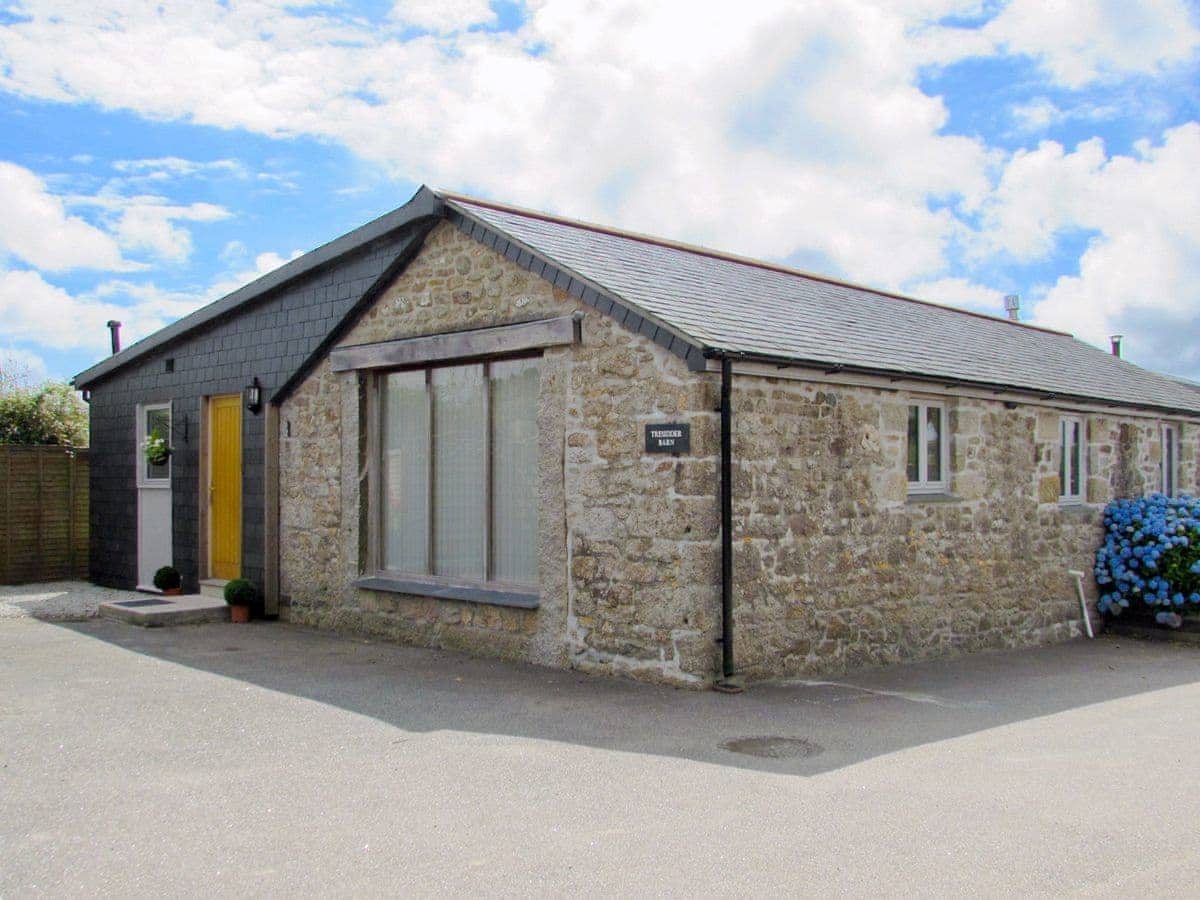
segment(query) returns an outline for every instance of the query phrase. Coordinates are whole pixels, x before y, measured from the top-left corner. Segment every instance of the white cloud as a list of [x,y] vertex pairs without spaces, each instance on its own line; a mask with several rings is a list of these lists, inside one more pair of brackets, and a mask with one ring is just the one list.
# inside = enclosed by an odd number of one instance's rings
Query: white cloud
[[8,340],[34,343],[41,346],[62,350],[82,348],[97,349],[107,345],[109,335],[104,322],[113,318],[123,321],[138,318],[128,315],[132,311],[118,305],[77,298],[61,288],[46,282],[38,272],[19,270],[0,270],[0,317],[4,322],[5,335]]
[[255,258],[253,267],[229,274],[214,282],[205,292],[205,297],[210,301],[218,299],[295,259],[303,255],[302,250],[293,250],[289,255],[284,256],[274,252],[259,253]]
[[1193,123],[1168,131],[1161,144],[1139,143],[1136,155],[1107,157],[1099,141],[1087,141],[1068,154],[1058,144],[1044,143],[1035,151],[1015,157],[1004,177],[989,215],[991,238],[1000,246],[1031,260],[1050,252],[1056,235],[1071,228],[1093,233],[1076,274],[1063,276],[1039,289],[1044,295],[1035,308],[1035,322],[1071,331],[1101,346],[1113,332],[1139,335],[1130,350],[1151,365],[1171,368],[1171,361],[1154,356],[1154,344],[1182,337],[1195,346],[1200,342],[1200,191],[1190,190],[1200,153],[1200,125]]
[[461,30],[475,24],[490,24],[496,19],[488,0],[399,0],[393,7],[389,17],[410,26],[443,34]]
[[166,203],[155,197],[135,197],[122,199],[120,217],[116,227],[117,236],[123,246],[130,249],[146,249],[169,261],[184,262],[190,255],[192,247],[191,232],[172,223],[178,221],[212,222],[227,218],[231,214],[222,207],[203,202],[193,203],[185,206]]
[[[940,134],[947,115],[941,100],[924,95],[915,82],[922,51],[908,40],[913,25],[965,6],[952,0],[880,6],[861,0],[805,5],[776,0],[744,5],[734,17],[717,2],[611,3],[565,0],[531,4],[530,22],[516,34],[472,31],[400,41],[388,29],[327,19],[316,13],[294,16],[276,3],[172,7],[167,15],[142,7],[45,1],[28,6],[33,20],[0,31],[0,87],[48,99],[92,101],[107,107],[272,135],[306,134],[344,143],[361,156],[410,178],[760,255],[787,256],[799,247],[825,256],[854,277],[890,287],[943,263],[946,239],[957,227],[949,210],[930,211],[929,194],[976,204],[987,189],[988,152],[978,140]],[[444,32],[485,16],[486,3],[437,3],[440,19],[423,23]],[[402,14],[415,23],[435,6],[411,3]],[[166,252],[174,245],[160,235],[155,246]]]
[[1055,124],[1064,118],[1064,113],[1058,106],[1046,97],[1037,97],[1027,103],[1019,104],[1012,107],[1010,111],[1019,128],[1028,131],[1041,131],[1051,125]]
[[123,259],[117,242],[109,235],[78,217],[69,215],[63,199],[49,192],[43,180],[29,170],[9,162],[0,161],[0,196],[5,210],[0,217],[0,248],[27,263],[44,270],[57,272],[80,268],[121,271],[135,267]]
[[1200,30],[1192,22],[1193,14],[1184,0],[1139,0],[1135,2],[1116,2],[1112,0],[1072,0],[1068,2],[1047,2],[1043,0],[1013,0],[981,30],[983,35],[1011,53],[1034,56],[1060,85],[1077,89],[1093,81],[1135,74],[1152,75],[1194,59],[1200,44]]
[[[947,108],[919,87],[923,68],[976,56],[1028,55],[1062,87],[1173,70],[1194,60],[1200,36],[1180,2],[1124,4],[1092,0],[1069,4],[1013,0],[980,29],[937,26],[948,13],[981,16],[992,6],[971,0],[835,0],[825,3],[762,0],[730,9],[713,1],[533,0],[528,21],[516,34],[467,29],[495,17],[484,0],[399,3],[389,23],[331,17],[315,4],[299,15],[283,0],[158,7],[105,1],[31,0],[24,8],[31,18],[0,28],[0,90],[271,136],[303,135],[338,143],[398,176],[758,256],[820,258],[847,278],[998,311],[1000,291],[962,279],[950,266],[948,247],[967,246],[974,262],[1046,260],[1068,233],[1093,235],[1078,274],[1024,292],[1042,321],[1102,337],[1151,294],[1172,323],[1197,303],[1197,192],[1189,190],[1199,152],[1191,125],[1113,159],[1098,139],[1068,149],[1052,141],[1008,155],[977,139],[946,134]],[[180,222],[215,221],[225,209],[188,206],[160,197],[123,197],[114,188],[107,211],[120,246],[174,260],[187,258],[191,237]],[[1011,114],[1029,132],[1061,122],[1115,114],[1034,83]],[[190,177],[229,160],[204,164],[169,156],[119,164],[128,179]],[[405,26],[433,32],[404,41]]]
[[207,161],[196,161],[173,156],[154,158],[113,161],[112,166],[116,171],[156,181],[164,181],[172,178],[201,176],[212,173],[225,174],[242,179],[249,177],[245,167],[240,161],[232,159],[222,159]]
[[[271,252],[258,254],[252,268],[220,276],[207,288],[197,292],[164,290],[151,283],[141,283],[118,279],[106,280],[87,292],[75,294],[49,282],[39,272],[0,269],[0,314],[5,341],[65,351],[78,350],[103,355],[109,348],[108,320],[122,322],[122,343],[126,346],[302,255],[298,250],[286,256]],[[41,358],[29,350],[0,348],[0,360],[8,359],[28,363],[36,375],[46,368],[36,364]]]
[[944,305],[972,309],[996,315],[1004,315],[1003,292],[970,281],[960,277],[947,277],[928,281],[918,282],[911,287],[908,293],[917,298]]

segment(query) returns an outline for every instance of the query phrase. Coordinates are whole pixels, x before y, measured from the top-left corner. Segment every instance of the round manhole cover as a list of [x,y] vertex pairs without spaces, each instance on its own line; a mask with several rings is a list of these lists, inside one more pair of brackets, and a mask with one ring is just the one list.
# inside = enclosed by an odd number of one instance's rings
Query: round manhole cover
[[806,739],[775,736],[758,736],[727,740],[719,746],[723,749],[735,753],[758,757],[775,759],[812,757],[824,751],[820,745]]

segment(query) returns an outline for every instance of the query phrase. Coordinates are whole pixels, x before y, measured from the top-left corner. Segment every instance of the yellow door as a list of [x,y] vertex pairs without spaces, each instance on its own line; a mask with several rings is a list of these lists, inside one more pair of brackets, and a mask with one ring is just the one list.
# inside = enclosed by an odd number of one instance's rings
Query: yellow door
[[241,549],[241,495],[242,483],[241,460],[241,395],[213,397],[210,402],[210,477],[209,504],[211,577],[228,580],[240,577]]

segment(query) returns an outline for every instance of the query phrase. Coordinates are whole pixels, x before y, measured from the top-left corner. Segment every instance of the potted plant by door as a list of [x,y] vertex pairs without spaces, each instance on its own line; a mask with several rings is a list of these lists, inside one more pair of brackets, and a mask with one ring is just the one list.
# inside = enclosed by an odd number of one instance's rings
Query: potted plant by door
[[153,584],[165,595],[181,595],[181,575],[174,567],[167,565],[158,569],[153,576]]
[[224,598],[231,611],[231,621],[237,623],[249,622],[251,609],[258,601],[258,589],[252,582],[246,579],[239,578],[229,581],[224,587]]

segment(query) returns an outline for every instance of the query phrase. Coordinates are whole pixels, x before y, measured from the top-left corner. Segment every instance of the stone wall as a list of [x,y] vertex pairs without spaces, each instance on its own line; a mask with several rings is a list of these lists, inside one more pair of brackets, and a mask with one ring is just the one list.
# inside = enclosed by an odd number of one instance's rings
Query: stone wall
[[[281,613],[295,621],[484,654],[690,685],[707,684],[719,667],[718,376],[691,373],[677,357],[592,310],[444,223],[433,231],[420,254],[342,341],[350,345],[584,313],[580,345],[547,349],[540,360],[538,549],[540,608],[527,610],[354,588],[364,556],[363,378],[320,365],[281,409]],[[751,677],[820,673],[975,649],[1061,640],[1078,632],[1079,609],[1068,569],[1090,571],[1105,501],[1159,488],[1159,420],[1109,414],[1084,415],[1088,432],[1086,503],[1059,504],[1059,410],[981,399],[942,397],[949,425],[950,485],[946,496],[908,497],[904,464],[908,395],[895,391],[738,374],[734,394],[734,509],[736,656],[739,669]],[[692,453],[678,458],[643,453],[644,424],[678,420],[692,424]],[[1200,428],[1189,422],[1181,428],[1180,485],[1197,490]]]
[[[878,390],[741,376],[735,382],[735,613],[738,667],[750,676],[843,671],[858,666],[937,656],[959,651],[1061,640],[1078,633],[1081,618],[1070,569],[1090,572],[1100,534],[1103,504],[1115,496],[1135,495],[1159,487],[1159,420],[1084,415],[1089,433],[1087,503],[1068,505],[1059,503],[1059,420],[1065,412],[968,398],[925,398]],[[907,406],[920,399],[941,399],[948,413],[951,467],[950,491],[945,495],[908,497],[905,469]],[[1179,483],[1197,490],[1197,427],[1185,426]],[[1086,582],[1094,609],[1094,584]]]
[[[683,362],[462,234],[447,223],[431,233],[421,253],[340,343],[352,345],[585,312],[580,346],[548,349],[540,360],[538,545],[540,608],[527,610],[353,588],[363,553],[360,526],[363,490],[359,469],[360,380],[356,373],[335,373],[323,362],[281,409],[281,614],[292,621],[396,638],[406,642],[681,683],[700,683],[713,667],[718,577],[714,398],[709,377],[690,374]],[[693,422],[693,454],[685,460],[642,455],[643,424],[678,416]]]

